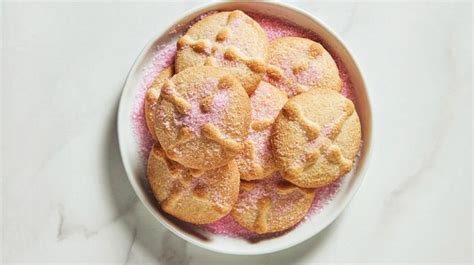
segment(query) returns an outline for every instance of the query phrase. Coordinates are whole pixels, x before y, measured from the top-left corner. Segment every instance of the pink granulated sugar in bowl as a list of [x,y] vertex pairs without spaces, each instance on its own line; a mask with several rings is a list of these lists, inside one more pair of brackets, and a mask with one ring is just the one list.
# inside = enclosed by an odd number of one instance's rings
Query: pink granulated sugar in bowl
[[[133,112],[131,117],[133,121],[135,137],[140,147],[140,152],[145,164],[149,153],[154,142],[147,128],[144,113],[144,97],[146,90],[150,85],[156,75],[164,69],[173,63],[176,53],[176,41],[163,46],[156,47],[150,66],[143,70],[144,76],[142,84],[136,89],[136,99]],[[295,26],[288,22],[280,19],[254,13],[247,14],[259,23],[266,32],[270,41],[277,38],[290,36],[307,38],[319,42],[327,49],[334,59],[338,67],[341,79],[343,83],[342,90],[342,94],[353,101],[356,100],[351,82],[346,69],[342,62],[320,38],[315,33],[299,27]],[[195,226],[198,229],[204,230],[212,233],[226,236],[242,238],[251,241],[256,241],[279,236],[287,231],[276,233],[260,235],[246,229],[241,226],[229,215],[211,224]],[[339,190],[344,179],[344,176],[329,185],[318,189],[316,195],[306,217],[301,222],[308,221],[314,215],[323,209],[331,200]],[[197,119],[187,122],[192,123],[198,126],[203,122],[216,119],[212,117],[199,116]],[[225,103],[225,96],[221,96],[216,103],[216,109],[220,109]],[[199,17],[196,21],[212,13],[212,11]]]
[[145,92],[150,86],[156,76],[167,67],[173,63],[176,53],[176,43],[171,43],[164,46],[159,46],[155,48],[154,55],[151,63],[148,68],[143,69],[144,75],[143,80],[137,90],[135,98],[135,102],[132,114],[132,118],[134,126],[134,132],[140,147],[140,154],[145,160],[145,164],[149,153],[154,143],[151,135],[148,130],[144,113],[144,104]]
[[[205,230],[217,234],[233,237],[240,237],[247,240],[259,240],[274,237],[283,234],[288,231],[266,234],[258,234],[248,230],[237,223],[230,214],[225,217],[211,224],[200,226]],[[335,195],[339,190],[344,177],[342,177],[329,185],[317,189],[315,197],[309,210],[304,219],[299,223],[309,220],[310,217],[322,210],[325,206]],[[279,181],[280,177],[272,177],[272,179],[263,181]],[[257,189],[253,195],[257,196],[261,195],[261,191]],[[271,196],[275,196],[275,194],[270,194]]]

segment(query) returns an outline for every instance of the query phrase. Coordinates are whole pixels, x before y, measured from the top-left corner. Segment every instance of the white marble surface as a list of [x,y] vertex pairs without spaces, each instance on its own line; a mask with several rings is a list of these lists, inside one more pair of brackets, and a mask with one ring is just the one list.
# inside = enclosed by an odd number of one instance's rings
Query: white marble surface
[[339,33],[354,52],[366,76],[373,104],[374,126],[373,157],[363,185],[351,204],[337,221],[319,235],[296,247],[277,253],[256,257],[239,257],[217,254],[194,247],[165,230],[144,208],[133,192],[124,171],[118,150],[116,126],[117,104],[124,80],[135,58],[150,37],[196,3],[129,3],[107,4],[83,3],[4,3],[2,15],[1,151],[2,203],[2,254],[4,263],[28,262],[65,264],[69,262],[139,264],[304,264],[339,262],[445,262],[472,263],[472,3],[323,3],[301,2],[295,4],[317,15]]

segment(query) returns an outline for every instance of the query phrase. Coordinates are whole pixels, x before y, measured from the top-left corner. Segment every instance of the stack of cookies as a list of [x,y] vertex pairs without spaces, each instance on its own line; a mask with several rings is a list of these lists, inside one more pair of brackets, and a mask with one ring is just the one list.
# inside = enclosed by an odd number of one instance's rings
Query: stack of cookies
[[214,222],[229,214],[242,226],[257,233],[266,233],[286,230],[299,222],[309,210],[317,189],[331,183],[351,170],[360,145],[361,131],[359,119],[352,102],[341,94],[342,83],[337,66],[331,56],[321,44],[308,39],[293,37],[284,37],[269,42],[265,32],[258,23],[240,10],[229,12],[221,12],[208,16],[196,23],[178,40],[175,63],[160,73],[146,93],[145,110],[147,125],[155,143],[149,157],[147,169],[148,180],[156,197],[164,211],[182,220],[196,224],[206,224]]

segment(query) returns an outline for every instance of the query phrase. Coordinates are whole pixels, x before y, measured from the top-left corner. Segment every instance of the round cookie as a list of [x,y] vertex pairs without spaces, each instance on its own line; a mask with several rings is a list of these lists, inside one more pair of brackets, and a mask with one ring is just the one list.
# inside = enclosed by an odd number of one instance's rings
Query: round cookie
[[208,170],[223,166],[232,160],[242,149],[242,142],[247,138],[251,115],[250,100],[244,89],[237,80],[224,69],[205,66],[189,68],[175,75],[163,84],[157,106],[155,134],[168,157],[189,168]]
[[249,95],[255,90],[264,73],[267,58],[268,42],[267,35],[260,25],[240,10],[236,10],[231,12],[220,12],[206,17],[191,26],[184,36],[179,39],[177,45],[178,47],[175,64],[176,72],[180,72],[190,67],[203,65],[219,67],[231,67],[232,74],[237,77]]
[[148,89],[145,95],[144,110],[147,127],[153,139],[157,141],[155,130],[156,125],[155,116],[157,103],[161,90],[162,85],[167,79],[171,78],[174,73],[174,67],[173,65],[166,68],[157,75]]
[[301,187],[314,188],[324,186],[349,172],[352,168],[354,160],[359,150],[361,139],[361,127],[359,118],[352,102],[334,90],[323,90],[318,89],[303,93],[288,100],[276,120],[273,129],[272,144],[275,161],[281,165],[281,170],[285,179]]
[[286,94],[277,88],[265,82],[261,81],[257,88],[250,98],[252,109],[252,120],[249,135],[244,143],[244,147],[241,153],[235,158],[240,172],[241,179],[246,180],[254,180],[263,178],[271,174],[278,169],[274,161],[270,143],[271,129],[275,119],[287,100]]
[[337,66],[330,54],[324,48],[321,44],[308,39],[296,37],[285,37],[274,40],[270,43],[268,64],[265,79],[284,91],[291,97],[314,88],[325,89],[331,89],[340,92],[342,88],[342,83]]
[[237,199],[239,190],[239,175],[237,167],[234,161],[222,167],[210,171],[194,170],[186,168],[174,161],[167,159],[163,151],[156,143],[151,152],[148,160],[147,171],[148,180],[155,196],[164,211],[184,221],[196,224],[205,224],[213,222],[223,217],[229,213]]
[[292,227],[302,220],[311,206],[315,195],[315,189],[300,188],[288,182],[281,178],[280,174],[277,173],[264,180],[251,182],[241,181],[239,196],[231,213],[234,219],[242,226],[249,230],[260,234],[283,231]]

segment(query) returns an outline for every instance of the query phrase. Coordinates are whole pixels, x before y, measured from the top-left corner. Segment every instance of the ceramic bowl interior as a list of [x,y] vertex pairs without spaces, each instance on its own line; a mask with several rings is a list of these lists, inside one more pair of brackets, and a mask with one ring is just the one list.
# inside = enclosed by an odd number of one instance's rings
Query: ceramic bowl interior
[[[253,255],[273,252],[291,247],[315,235],[331,223],[343,210],[356,192],[361,183],[368,160],[369,150],[371,143],[371,131],[372,123],[369,99],[362,75],[353,57],[341,40],[325,25],[314,16],[291,6],[278,3],[219,3],[209,4],[190,11],[174,24],[167,28],[148,43],[140,54],[130,72],[123,90],[118,115],[118,130],[120,147],[123,163],[132,186],[137,195],[149,211],[158,221],[175,234],[189,242],[201,247],[214,251],[224,253],[246,255]],[[321,39],[324,44],[329,47],[333,55],[337,55],[346,67],[350,79],[353,85],[356,99],[355,105],[361,121],[363,143],[359,158],[353,171],[345,178],[339,191],[329,203],[319,212],[289,232],[281,236],[256,242],[251,242],[241,239],[222,236],[197,231],[191,226],[177,220],[162,212],[147,183],[143,161],[139,153],[140,148],[134,135],[131,115],[136,95],[136,89],[143,78],[143,69],[149,64],[153,54],[153,46],[175,40],[184,31],[187,24],[201,14],[213,10],[223,11],[239,9],[245,12],[255,12],[271,16],[275,14],[279,17],[287,20],[296,25],[315,32]]]

